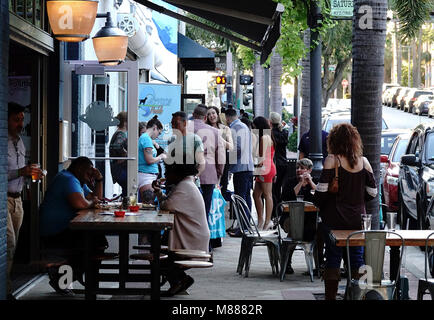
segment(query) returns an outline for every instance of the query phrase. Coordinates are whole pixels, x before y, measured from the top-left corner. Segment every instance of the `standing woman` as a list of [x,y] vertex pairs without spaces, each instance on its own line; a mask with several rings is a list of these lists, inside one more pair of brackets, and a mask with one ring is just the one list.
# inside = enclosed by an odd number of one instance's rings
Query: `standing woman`
[[272,135],[274,139],[275,145],[275,152],[274,159],[276,166],[276,180],[272,187],[273,195],[274,210],[276,210],[277,204],[282,201],[282,190],[283,184],[287,171],[288,166],[286,154],[289,135],[289,131],[284,128],[280,114],[276,112],[270,112],[270,121],[272,125]]
[[[207,112],[207,118],[206,123],[211,126],[219,130],[220,134],[223,139],[225,145],[226,155],[226,162],[228,162],[229,156],[228,152],[232,150],[233,146],[233,143],[231,131],[229,127],[225,125],[221,122],[220,113],[218,108],[214,106],[209,106]],[[221,189],[223,194],[227,191],[228,178],[228,166],[226,163],[220,182]]]
[[146,130],[140,137],[138,143],[138,153],[139,157],[138,166],[139,173],[138,174],[138,186],[140,193],[146,190],[152,190],[152,182],[156,180],[159,172],[158,163],[161,160],[166,158],[166,155],[163,153],[157,156],[157,150],[154,145],[154,140],[161,134],[163,127],[156,115],[152,119],[147,122]]
[[[109,153],[110,157],[127,157],[128,153],[127,151],[128,147],[127,130],[127,112],[122,111],[116,117],[119,121],[117,131],[113,135],[110,142],[109,149]],[[113,183],[117,183],[121,186],[122,192],[123,197],[127,195],[127,160],[110,160],[110,164],[111,172]]]
[[[366,211],[365,206],[366,202],[374,198],[377,194],[377,188],[370,163],[363,155],[363,145],[359,134],[356,128],[350,124],[345,123],[333,126],[327,138],[328,155],[324,163],[324,167],[314,197],[314,203],[319,207],[322,220],[322,227],[324,234],[326,263],[324,275],[325,289],[325,300],[335,300],[340,278],[340,267],[344,248],[337,248],[330,239],[329,234],[331,229],[346,230],[360,230],[362,225],[361,217]],[[354,279],[359,277],[358,271],[360,266],[364,265],[364,252],[363,247],[350,247],[350,264]],[[338,169],[338,193],[329,192],[329,184],[335,176],[336,165]]]
[[[253,196],[258,217],[258,228],[261,230],[270,230],[273,226],[273,221],[271,221],[273,207],[272,188],[272,184],[277,171],[273,160],[275,151],[274,146],[274,139],[272,135],[270,125],[268,119],[258,115],[253,121],[252,127],[257,131],[259,144],[257,169],[259,167],[259,175],[256,176],[255,181]],[[265,221],[263,215],[263,207],[262,196],[265,200]]]

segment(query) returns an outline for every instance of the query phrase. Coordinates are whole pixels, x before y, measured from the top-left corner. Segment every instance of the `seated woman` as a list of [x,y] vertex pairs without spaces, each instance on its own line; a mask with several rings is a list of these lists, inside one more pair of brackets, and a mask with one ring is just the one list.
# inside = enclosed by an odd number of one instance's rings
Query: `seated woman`
[[[166,185],[171,188],[167,195],[163,195],[159,179],[153,182],[152,186],[160,204],[160,208],[175,214],[174,225],[169,234],[169,250],[186,249],[208,251],[210,235],[208,225],[206,218],[205,205],[201,194],[194,181],[196,173],[198,173],[197,166],[193,164],[173,164],[171,165],[166,165]],[[174,264],[174,257],[169,254],[169,259],[162,262],[162,269],[171,286],[168,293],[171,296],[185,290],[194,283],[193,278],[189,276],[180,268]]]
[[[290,180],[283,186],[282,197],[282,201],[293,201],[298,199],[296,198],[302,196],[304,201],[312,202],[314,198],[312,191],[316,190],[316,186],[312,179],[311,175],[313,164],[311,160],[307,158],[302,159],[297,161],[296,168],[296,177]],[[279,222],[285,232],[290,236],[289,213],[285,212],[279,212],[280,216]],[[291,264],[291,260],[295,247],[290,251],[286,273],[290,274],[294,273]],[[305,239],[312,239],[314,235],[314,231],[307,228],[305,228]],[[308,226],[313,225],[311,219],[305,220],[305,225]],[[312,219],[316,218],[313,214]]]

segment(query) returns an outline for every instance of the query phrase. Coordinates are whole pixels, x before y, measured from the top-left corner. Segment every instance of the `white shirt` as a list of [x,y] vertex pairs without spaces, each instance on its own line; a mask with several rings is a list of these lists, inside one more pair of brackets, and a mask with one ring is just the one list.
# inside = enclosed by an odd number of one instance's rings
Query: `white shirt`
[[21,192],[24,182],[24,176],[18,177],[18,170],[19,169],[25,166],[25,147],[20,136],[16,141],[12,136],[8,135],[8,192],[16,193],[17,192]]

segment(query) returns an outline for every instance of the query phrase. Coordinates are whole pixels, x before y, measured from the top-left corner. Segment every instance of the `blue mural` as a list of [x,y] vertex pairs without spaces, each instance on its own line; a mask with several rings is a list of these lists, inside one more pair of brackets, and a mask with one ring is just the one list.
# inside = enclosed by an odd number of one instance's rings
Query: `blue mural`
[[[152,13],[152,18],[155,25],[157,29],[160,40],[167,50],[177,56],[178,48],[177,42],[178,24],[178,20],[159,13],[155,9]],[[176,12],[177,8],[160,0],[153,0],[154,3],[172,11]]]

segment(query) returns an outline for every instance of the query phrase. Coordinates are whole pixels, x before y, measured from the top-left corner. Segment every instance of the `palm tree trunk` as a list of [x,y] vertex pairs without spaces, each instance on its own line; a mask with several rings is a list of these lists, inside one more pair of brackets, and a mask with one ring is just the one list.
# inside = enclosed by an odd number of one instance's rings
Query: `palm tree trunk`
[[[354,0],[354,7],[353,30],[353,44],[352,48],[353,58],[352,85],[351,101],[352,107],[352,122],[357,128],[361,136],[364,147],[364,155],[370,162],[378,185],[379,180],[380,166],[382,115],[381,95],[384,76],[384,54],[386,35],[386,30],[387,0]],[[375,199],[367,203],[366,208],[368,213],[372,214],[372,229],[379,229],[379,200],[378,195]],[[362,5],[372,9],[372,17],[369,17],[369,12],[359,11]],[[364,24],[367,18],[372,20],[372,28]]]
[[283,72],[282,67],[282,59],[276,50],[273,51],[270,61],[270,79],[271,77],[270,83],[271,87],[270,98],[270,112],[276,112],[281,114],[282,108],[282,93],[280,81]]
[[259,60],[258,58],[255,62],[254,67],[254,110],[255,116],[264,116],[265,111],[264,104],[264,84],[265,80],[264,75],[264,69],[260,64]]
[[[301,114],[299,114],[299,119],[298,123],[300,128],[300,132],[299,139],[305,132],[309,131],[310,125],[310,64],[310,54],[307,54],[302,60],[302,65],[303,69],[302,74],[302,97]],[[306,29],[304,33],[304,43],[306,48],[310,48],[310,29]]]

